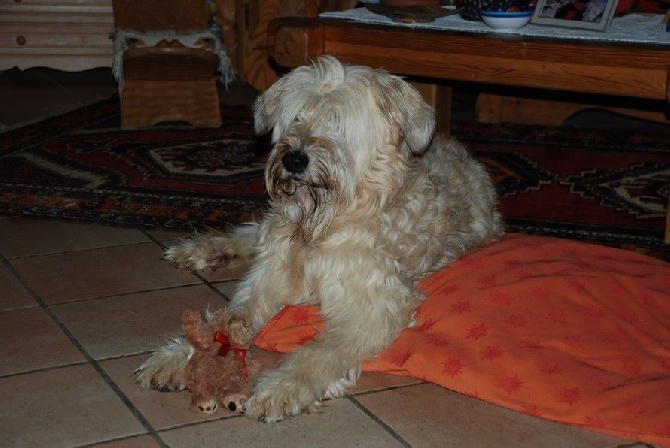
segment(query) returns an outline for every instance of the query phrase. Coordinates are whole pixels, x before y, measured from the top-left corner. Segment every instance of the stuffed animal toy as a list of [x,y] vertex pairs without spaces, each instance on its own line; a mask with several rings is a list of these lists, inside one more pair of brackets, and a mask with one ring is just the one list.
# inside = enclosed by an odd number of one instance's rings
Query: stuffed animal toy
[[208,312],[204,317],[199,311],[186,310],[182,317],[182,331],[195,350],[188,361],[185,371],[185,386],[192,393],[190,410],[211,415],[223,406],[232,412],[244,413],[244,406],[251,393],[254,382],[262,371],[276,366],[279,355],[274,354],[253,346],[253,341],[250,322],[242,315],[230,313],[223,309],[212,313]]

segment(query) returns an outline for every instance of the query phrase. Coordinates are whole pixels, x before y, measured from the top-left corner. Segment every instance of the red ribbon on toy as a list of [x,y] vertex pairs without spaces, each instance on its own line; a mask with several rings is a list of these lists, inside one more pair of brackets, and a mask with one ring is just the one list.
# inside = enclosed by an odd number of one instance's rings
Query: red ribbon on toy
[[216,331],[214,337],[214,342],[221,344],[221,346],[217,354],[218,356],[222,356],[224,357],[228,355],[231,350],[237,356],[239,360],[241,365],[243,378],[248,382],[249,381],[247,372],[246,359],[247,349],[236,348],[232,347],[229,339],[226,335],[219,331]]

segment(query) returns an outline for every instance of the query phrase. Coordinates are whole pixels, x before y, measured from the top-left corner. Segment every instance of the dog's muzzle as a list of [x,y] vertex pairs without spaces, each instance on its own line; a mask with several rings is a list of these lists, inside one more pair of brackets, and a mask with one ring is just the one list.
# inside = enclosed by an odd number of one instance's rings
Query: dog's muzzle
[[309,158],[307,154],[302,151],[290,151],[285,154],[282,158],[282,163],[285,169],[289,172],[293,174],[299,174],[303,173],[309,164]]

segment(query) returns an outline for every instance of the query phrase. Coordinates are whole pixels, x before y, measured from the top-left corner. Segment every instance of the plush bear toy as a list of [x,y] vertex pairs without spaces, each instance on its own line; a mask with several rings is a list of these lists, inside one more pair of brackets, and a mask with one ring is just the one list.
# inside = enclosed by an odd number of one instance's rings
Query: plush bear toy
[[251,393],[252,387],[261,371],[276,366],[279,356],[253,346],[252,334],[249,321],[242,315],[229,313],[224,309],[212,313],[208,312],[204,318],[199,311],[185,310],[182,319],[182,329],[185,336],[195,349],[188,361],[185,371],[185,385],[192,395],[190,407],[192,411],[212,414],[220,407],[224,407],[233,412],[244,412],[244,406]]

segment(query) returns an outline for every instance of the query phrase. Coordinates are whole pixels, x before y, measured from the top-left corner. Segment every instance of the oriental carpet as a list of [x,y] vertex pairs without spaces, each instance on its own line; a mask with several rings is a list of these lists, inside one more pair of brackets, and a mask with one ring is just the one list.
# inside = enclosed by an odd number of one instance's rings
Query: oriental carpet
[[[144,130],[126,131],[120,129],[118,98],[113,98],[0,135],[0,214],[48,217],[135,226],[192,229],[207,227],[221,228],[247,220],[263,209],[267,199],[263,183],[263,165],[270,146],[268,138],[254,136],[252,115],[246,107],[222,107],[223,124],[217,129],[195,129],[183,124],[169,123]],[[667,135],[640,134],[520,125],[489,125],[473,123],[453,123],[453,132],[491,172],[500,196],[500,205],[510,231],[567,238],[626,248],[667,259],[668,246],[663,244],[665,210],[670,182],[670,146]]]

